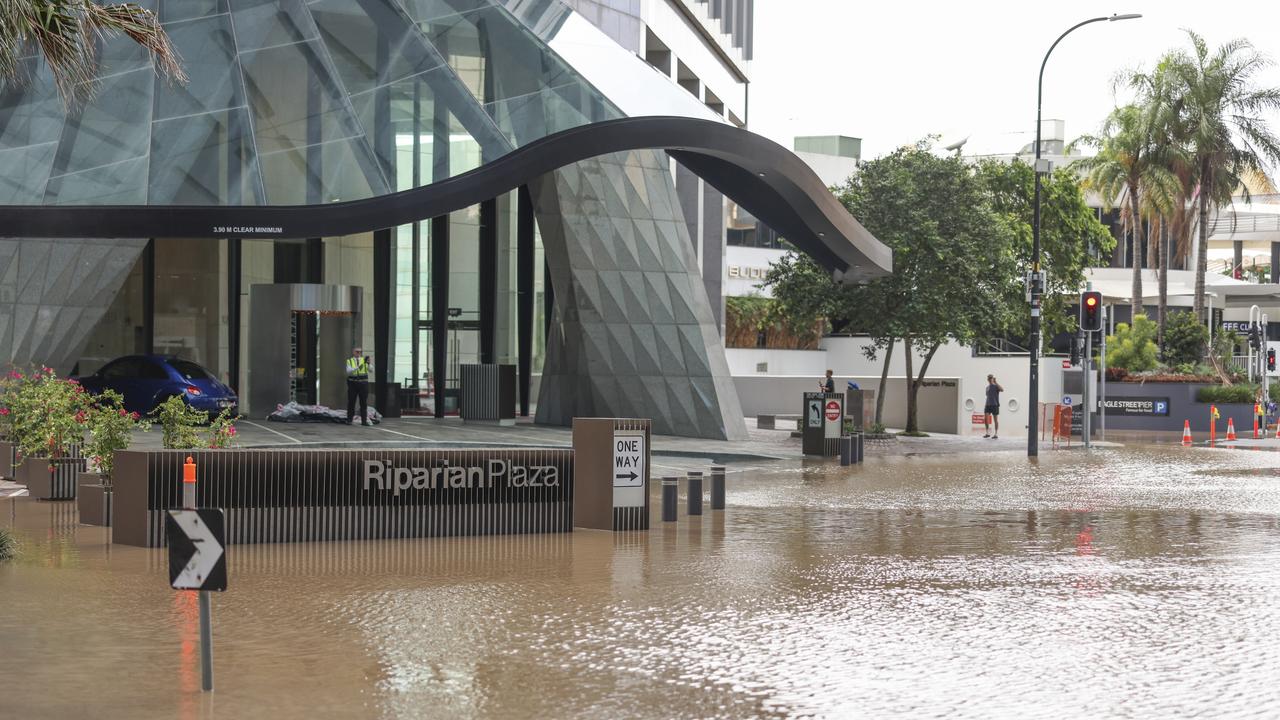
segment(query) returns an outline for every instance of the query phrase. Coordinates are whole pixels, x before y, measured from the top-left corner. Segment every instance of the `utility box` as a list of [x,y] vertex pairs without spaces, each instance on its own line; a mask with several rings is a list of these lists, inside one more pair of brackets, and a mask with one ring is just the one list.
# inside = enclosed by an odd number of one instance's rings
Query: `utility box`
[[843,423],[845,412],[845,395],[838,393],[810,392],[804,394],[804,404],[801,421],[802,447],[804,455],[831,457],[839,454],[839,440],[843,433]]
[[874,390],[850,389],[845,391],[845,415],[852,419],[854,431],[867,431],[874,420],[876,399]]

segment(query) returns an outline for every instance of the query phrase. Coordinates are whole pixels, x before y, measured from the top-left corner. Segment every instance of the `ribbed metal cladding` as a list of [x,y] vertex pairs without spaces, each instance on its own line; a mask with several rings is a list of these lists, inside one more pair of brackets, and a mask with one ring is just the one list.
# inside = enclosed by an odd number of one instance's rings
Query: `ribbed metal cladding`
[[228,543],[239,544],[568,532],[572,530],[573,451],[563,449],[369,450],[247,450],[147,452],[146,546],[164,546],[164,511],[180,505],[183,463],[190,454],[197,465],[197,505],[222,508],[226,511]]
[[648,530],[650,526],[650,508],[649,487],[651,475],[652,437],[651,433],[652,423],[651,419],[616,419],[614,423],[614,431],[639,431],[644,433],[646,453],[644,487],[644,507],[613,507],[613,530],[620,531]]
[[490,421],[515,420],[516,389],[516,365],[484,364],[466,364],[460,366],[461,396],[461,412],[463,420],[474,421]]

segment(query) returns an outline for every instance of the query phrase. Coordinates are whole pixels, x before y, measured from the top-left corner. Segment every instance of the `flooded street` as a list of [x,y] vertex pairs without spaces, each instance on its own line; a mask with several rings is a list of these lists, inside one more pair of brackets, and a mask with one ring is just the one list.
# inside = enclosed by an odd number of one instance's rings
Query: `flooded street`
[[216,692],[200,694],[195,596],[168,589],[166,551],[108,545],[103,529],[75,525],[74,503],[0,502],[0,527],[15,527],[25,555],[0,569],[0,718],[611,717],[1155,717],[1196,715],[1269,718],[1280,715],[1280,573],[1280,455],[1274,453],[1132,446],[1045,454],[1034,467],[1019,453],[873,459],[860,469],[794,462],[731,468],[727,512],[688,518],[638,534],[580,531],[567,535],[242,546],[229,550],[230,591],[213,596]]

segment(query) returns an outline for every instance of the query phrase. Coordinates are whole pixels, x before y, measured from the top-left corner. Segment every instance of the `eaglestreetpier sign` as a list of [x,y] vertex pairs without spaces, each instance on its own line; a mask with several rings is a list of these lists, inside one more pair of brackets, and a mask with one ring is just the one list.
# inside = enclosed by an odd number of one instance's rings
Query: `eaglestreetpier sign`
[[560,486],[560,469],[555,465],[526,465],[503,459],[489,459],[481,464],[465,465],[439,464],[433,467],[421,466],[398,466],[389,461],[366,459],[363,463],[363,490],[390,491],[395,497],[407,490],[522,488],[550,488]]

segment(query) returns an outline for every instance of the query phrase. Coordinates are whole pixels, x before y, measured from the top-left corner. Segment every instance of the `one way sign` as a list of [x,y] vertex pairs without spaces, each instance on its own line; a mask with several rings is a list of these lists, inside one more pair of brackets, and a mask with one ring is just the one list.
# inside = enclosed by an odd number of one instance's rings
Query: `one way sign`
[[183,589],[209,591],[225,591],[227,586],[224,540],[224,515],[222,509],[200,509],[196,510],[169,510],[166,520],[169,551],[169,571],[171,586],[175,589]]

